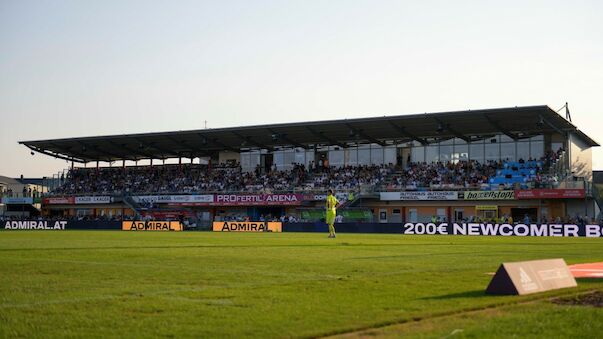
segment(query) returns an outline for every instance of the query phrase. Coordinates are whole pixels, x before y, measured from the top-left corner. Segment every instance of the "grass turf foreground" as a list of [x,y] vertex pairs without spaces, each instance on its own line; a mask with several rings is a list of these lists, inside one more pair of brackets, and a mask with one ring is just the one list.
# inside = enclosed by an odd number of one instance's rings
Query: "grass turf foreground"
[[348,336],[479,337],[489,336],[550,337],[599,337],[603,330],[602,308],[552,304],[549,297],[603,289],[603,281],[580,279],[578,288],[525,296],[486,296],[483,291],[501,262],[563,257],[569,264],[603,261],[603,238],[561,238],[418,236],[363,234],[340,234],[337,239],[327,239],[326,234],[300,233],[121,232],[117,231],[0,231],[0,337],[309,337],[344,334]]

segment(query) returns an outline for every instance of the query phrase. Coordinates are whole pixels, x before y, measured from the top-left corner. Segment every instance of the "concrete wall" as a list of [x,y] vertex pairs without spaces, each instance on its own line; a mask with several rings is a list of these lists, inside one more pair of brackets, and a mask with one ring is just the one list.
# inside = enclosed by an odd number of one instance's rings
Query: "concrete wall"
[[592,149],[578,138],[574,135],[570,135],[570,147],[569,151],[570,155],[570,170],[574,176],[586,178],[587,181],[592,181]]

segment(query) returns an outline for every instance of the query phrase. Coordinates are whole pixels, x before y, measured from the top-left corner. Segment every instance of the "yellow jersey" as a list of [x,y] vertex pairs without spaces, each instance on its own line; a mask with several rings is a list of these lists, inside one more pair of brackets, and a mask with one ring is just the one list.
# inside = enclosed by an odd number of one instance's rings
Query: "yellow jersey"
[[336,213],[336,207],[339,202],[334,195],[330,195],[332,196],[327,196],[326,201],[326,209],[327,213],[331,212],[332,213]]

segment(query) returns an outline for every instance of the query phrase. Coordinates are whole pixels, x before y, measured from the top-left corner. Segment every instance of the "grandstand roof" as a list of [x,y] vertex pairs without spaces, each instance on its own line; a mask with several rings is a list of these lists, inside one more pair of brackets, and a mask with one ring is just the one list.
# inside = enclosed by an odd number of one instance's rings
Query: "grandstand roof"
[[342,147],[357,143],[378,143],[383,145],[388,141],[404,142],[412,140],[427,144],[438,139],[460,138],[467,140],[475,140],[497,133],[503,133],[515,139],[519,139],[550,132],[564,134],[568,132],[574,133],[587,144],[591,146],[600,145],[578,129],[571,123],[547,106],[527,106],[520,107],[429,113],[363,118],[262,125],[166,132],[70,138],[19,142],[34,151],[60,158],[78,162],[153,159],[207,156],[219,151],[229,150],[236,152],[247,149],[270,149],[289,146],[309,148],[315,145],[338,145]]

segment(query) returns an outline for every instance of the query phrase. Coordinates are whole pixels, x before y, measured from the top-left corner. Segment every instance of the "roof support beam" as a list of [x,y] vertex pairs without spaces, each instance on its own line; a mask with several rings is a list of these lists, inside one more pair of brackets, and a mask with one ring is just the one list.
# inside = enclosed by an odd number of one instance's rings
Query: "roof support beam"
[[502,127],[499,123],[493,120],[490,116],[486,115],[484,115],[485,119],[487,120],[489,124],[502,132],[506,135],[516,141],[520,138],[515,134]]
[[362,129],[358,129],[353,127],[351,124],[347,123],[345,125],[349,128],[356,134],[373,143],[379,144],[379,145],[383,147],[386,146],[386,143],[382,141],[380,141],[373,137],[363,132]]
[[119,160],[130,160],[137,161],[137,159],[135,158],[128,158],[122,155],[107,151],[102,149],[97,145],[90,145],[85,143],[80,140],[77,140],[78,144],[83,145],[81,146],[85,149],[90,149],[101,154],[103,154],[112,158]]
[[446,123],[440,119],[433,117],[436,122],[444,129],[449,131],[450,132],[455,136],[467,142],[468,143],[470,142],[470,138],[459,132],[453,128],[451,127],[449,123]]
[[272,151],[273,151],[273,147],[269,146],[263,144],[253,140],[252,138],[248,136],[244,136],[241,134],[235,131],[230,132],[248,143],[257,146],[255,147],[259,147],[262,149],[266,149]]
[[177,140],[176,138],[169,136],[167,136],[168,139],[173,142],[177,145],[179,146],[183,145],[188,149],[186,150],[178,153],[181,158],[183,154],[187,153],[191,154],[192,153],[196,154],[200,156],[208,156],[210,155],[208,151],[200,149],[197,147],[190,145],[188,141],[186,140]]
[[121,148],[122,148],[133,154],[146,156],[144,157],[148,158],[152,158],[152,155],[141,150],[135,150],[129,147],[124,144],[119,144],[111,140],[107,140],[107,142],[116,147]]
[[74,155],[83,160],[84,160],[85,163],[87,159],[91,159],[92,158],[88,156],[81,152],[76,151],[72,151],[72,147],[64,147],[60,146],[55,143],[49,143],[49,145],[57,149],[66,151],[65,152],[65,153],[69,153]]
[[232,152],[239,153],[241,149],[237,149],[227,145],[215,138],[210,138],[206,136],[201,133],[197,133],[197,134],[201,139],[201,143],[205,145],[206,144],[214,144],[224,149],[228,150]]
[[541,115],[539,115],[539,118],[542,123],[548,126],[558,132],[559,134],[564,135],[567,133],[563,131],[550,122]]
[[327,141],[332,145],[337,145],[343,148],[347,148],[348,146],[325,135],[324,134],[323,132],[318,132],[307,126],[306,125],[306,129],[311,132],[315,136]]
[[87,163],[88,161],[76,158],[69,158],[57,153],[53,153],[49,151],[32,146],[28,145],[24,145],[28,148],[33,151],[50,156],[64,160],[69,161],[74,161],[80,163]]
[[137,140],[143,148],[143,150],[145,145],[148,148],[152,148],[159,151],[163,153],[160,157],[155,156],[150,159],[158,158],[163,160],[165,159],[165,155],[172,153],[173,152],[162,148],[155,145],[155,142],[145,142],[139,139],[140,138],[135,138],[135,140]]
[[388,121],[389,125],[393,127],[397,132],[404,136],[412,139],[413,140],[420,142],[424,146],[430,144],[423,138],[421,138],[407,131],[406,128],[399,126],[394,123],[390,121]]
[[309,147],[289,138],[286,134],[279,133],[272,129],[268,128],[267,130],[272,134],[273,138],[273,140],[275,135],[277,139],[280,139],[294,146],[308,150],[310,148]]
[[[188,147],[186,143],[186,141],[180,141],[169,135],[166,135],[166,138],[172,142],[173,144],[174,142],[174,148],[180,148],[183,146]],[[181,157],[181,152],[178,152],[174,151],[174,153],[178,154],[179,157]],[[186,151],[191,151],[190,148]]]

